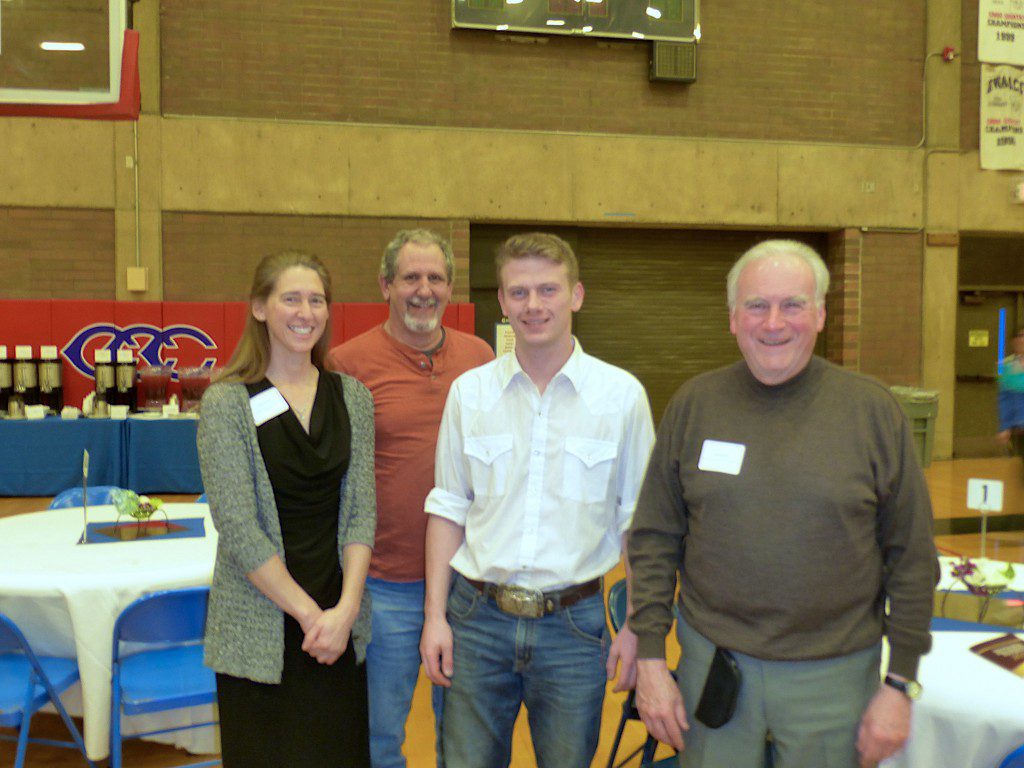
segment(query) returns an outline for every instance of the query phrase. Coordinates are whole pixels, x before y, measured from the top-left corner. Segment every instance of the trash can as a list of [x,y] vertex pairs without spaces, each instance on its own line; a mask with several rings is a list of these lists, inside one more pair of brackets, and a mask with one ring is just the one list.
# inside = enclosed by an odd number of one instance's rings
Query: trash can
[[899,402],[910,423],[917,452],[922,467],[928,467],[931,462],[934,441],[935,421],[938,410],[938,392],[907,386],[891,386],[890,390]]

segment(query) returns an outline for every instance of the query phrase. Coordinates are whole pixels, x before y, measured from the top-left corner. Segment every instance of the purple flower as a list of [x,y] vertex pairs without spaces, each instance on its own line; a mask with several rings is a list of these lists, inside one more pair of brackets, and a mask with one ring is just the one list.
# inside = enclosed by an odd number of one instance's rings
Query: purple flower
[[962,580],[967,576],[974,574],[977,570],[977,566],[968,558],[964,557],[960,561],[956,562],[951,565],[951,574],[954,578]]

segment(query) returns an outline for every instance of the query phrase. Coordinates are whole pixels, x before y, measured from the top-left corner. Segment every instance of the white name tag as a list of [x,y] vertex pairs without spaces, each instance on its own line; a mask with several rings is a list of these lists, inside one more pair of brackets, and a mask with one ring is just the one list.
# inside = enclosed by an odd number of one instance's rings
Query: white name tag
[[256,426],[259,426],[288,410],[289,406],[286,400],[276,387],[272,387],[250,398],[250,406]]
[[703,471],[716,472],[734,475],[739,475],[745,452],[745,445],[708,439],[704,441],[698,463],[698,469]]

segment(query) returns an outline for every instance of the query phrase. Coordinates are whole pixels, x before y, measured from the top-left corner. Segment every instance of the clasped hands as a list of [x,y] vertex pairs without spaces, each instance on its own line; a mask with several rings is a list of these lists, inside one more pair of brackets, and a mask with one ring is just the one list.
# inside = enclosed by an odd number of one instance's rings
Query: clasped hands
[[320,609],[303,618],[299,623],[305,635],[301,649],[322,664],[330,665],[336,662],[346,650],[357,613],[340,604],[325,610]]

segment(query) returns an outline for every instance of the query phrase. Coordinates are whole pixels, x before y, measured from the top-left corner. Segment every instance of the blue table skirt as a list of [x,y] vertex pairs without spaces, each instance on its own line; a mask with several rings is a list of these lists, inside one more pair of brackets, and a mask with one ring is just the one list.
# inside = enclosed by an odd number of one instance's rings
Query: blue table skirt
[[201,493],[203,489],[199,468],[196,443],[197,419],[135,420],[129,419],[126,423],[127,433],[126,447],[127,487],[139,493]]
[[52,496],[67,488],[81,486],[82,453],[84,448],[90,451],[89,485],[119,485],[143,493],[201,493],[202,489],[196,446],[197,421],[189,419],[133,420],[86,419],[68,420],[53,417],[41,420],[0,420],[0,496]]
[[48,418],[41,420],[0,420],[0,496],[52,496],[66,488],[81,486],[83,450],[87,448],[90,454],[89,485],[123,485],[126,471],[125,441],[123,435],[125,422],[100,419],[63,420],[58,418]]

